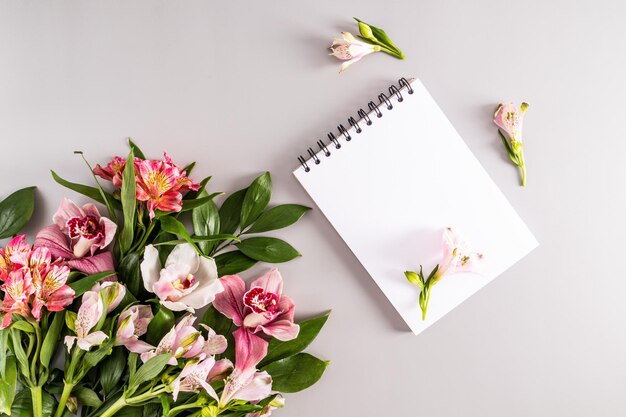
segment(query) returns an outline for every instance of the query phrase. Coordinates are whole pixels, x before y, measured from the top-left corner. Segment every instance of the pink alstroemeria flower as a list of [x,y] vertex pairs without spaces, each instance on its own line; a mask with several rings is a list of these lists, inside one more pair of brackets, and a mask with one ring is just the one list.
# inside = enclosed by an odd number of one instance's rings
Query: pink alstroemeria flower
[[521,172],[521,185],[525,187],[526,181],[526,170],[523,150],[522,135],[523,118],[525,113],[529,106],[527,103],[522,103],[519,107],[519,112],[512,103],[504,103],[499,105],[498,109],[494,115],[494,122],[498,127],[500,131],[502,139],[508,153],[510,160],[520,168]]
[[[150,219],[154,218],[156,209],[167,212],[179,212],[182,208],[182,191],[197,191],[200,186],[187,177],[186,172],[173,162],[169,156],[164,153],[164,160],[145,160],[135,157],[134,162],[136,185],[136,198],[140,201],[146,202],[149,213]],[[120,157],[116,157],[104,168],[97,164],[93,173],[112,182],[117,188],[121,188],[122,180],[122,174],[125,168],[126,161]]]
[[282,295],[283,281],[281,274],[277,269],[272,269],[252,282],[248,291],[245,290],[245,282],[238,275],[230,275],[219,278],[225,290],[216,296],[213,304],[216,309],[229,318],[238,326],[243,326],[253,333],[262,332],[279,340],[286,341],[296,338],[299,332],[299,326],[293,322],[295,305],[288,296]]
[[110,252],[104,250],[114,238],[117,227],[111,220],[101,216],[94,204],[86,204],[81,208],[66,197],[53,217],[54,224],[44,228],[36,235],[34,247],[48,247],[53,257],[65,259],[71,268],[89,274],[114,270],[113,258]]
[[173,354],[167,364],[173,365],[177,365],[177,359],[182,357],[186,359],[196,357],[200,355],[205,344],[205,340],[201,333],[192,325],[196,319],[193,315],[188,314],[181,319],[162,339],[159,343],[157,347],[152,347],[152,349],[141,354],[141,360],[145,362],[154,357],[160,354],[169,353]]
[[179,392],[197,392],[203,388],[210,396],[216,400],[218,400],[217,394],[208,381],[210,373],[216,362],[214,356],[210,356],[198,362],[192,361],[187,363],[177,378],[171,384],[173,398],[176,402]]
[[1,288],[4,292],[4,298],[0,307],[0,311],[4,312],[0,329],[4,329],[10,325],[12,321],[12,314],[17,314],[26,317],[30,317],[30,307],[28,302],[30,297],[34,292],[30,275],[25,269],[18,269],[10,272],[6,277],[5,281]]
[[15,237],[8,243],[4,249],[0,248],[0,280],[2,281],[6,280],[6,276],[15,269],[21,268],[28,264],[28,260],[31,252],[31,245],[26,242],[26,235],[20,235]]
[[330,55],[334,56],[339,59],[345,61],[342,65],[340,73],[344,72],[349,66],[358,61],[369,54],[380,51],[381,47],[377,45],[373,45],[357,40],[350,32],[342,32],[343,39],[335,39],[330,47],[331,51],[332,51]]
[[120,283],[115,281],[105,281],[95,284],[91,289],[91,291],[99,293],[103,300],[105,300],[107,305],[107,313],[111,312],[117,308],[123,299],[126,293],[126,287]]
[[147,329],[150,322],[154,317],[150,306],[146,305],[133,305],[121,313],[118,319],[117,326],[117,333],[115,341],[115,346],[125,346],[129,351],[137,353],[145,353],[155,348],[153,346],[138,339],[143,335],[147,333]]
[[463,272],[476,272],[479,265],[483,258],[483,255],[470,249],[466,241],[451,227],[447,227],[443,232],[442,241],[442,246],[443,256],[433,280],[433,284],[437,282],[446,275]]
[[75,293],[66,283],[70,273],[70,268],[65,265],[59,266],[58,262],[52,263],[52,257],[50,251],[44,247],[40,247],[33,250],[30,256],[29,263],[29,272],[31,276],[31,280],[34,290],[34,298],[32,304],[32,315],[38,322],[41,318],[43,306],[49,311],[62,311],[67,306],[73,302]]
[[164,268],[161,268],[158,251],[153,245],[145,246],[144,258],[140,266],[145,289],[156,294],[162,305],[174,311],[182,311],[186,310],[192,312],[196,309],[201,308],[212,302],[217,294],[224,290],[218,277],[216,264],[213,259],[202,256],[188,243],[176,245],[167,259]]
[[70,351],[75,342],[81,350],[89,351],[92,346],[97,346],[103,343],[109,337],[102,331],[97,331],[90,333],[93,328],[100,320],[104,312],[104,308],[102,300],[98,293],[91,291],[86,291],[82,297],[82,302],[80,307],[74,324],[76,336],[66,336],[64,341],[67,346],[68,351]]
[[267,354],[268,342],[261,338],[255,335],[250,333],[243,328],[239,328],[233,334],[235,342],[235,367],[231,375],[225,379],[225,385],[219,401],[219,407],[224,408],[233,400],[258,401],[270,395],[272,384],[272,378],[266,371],[260,372],[256,368],[258,364]]

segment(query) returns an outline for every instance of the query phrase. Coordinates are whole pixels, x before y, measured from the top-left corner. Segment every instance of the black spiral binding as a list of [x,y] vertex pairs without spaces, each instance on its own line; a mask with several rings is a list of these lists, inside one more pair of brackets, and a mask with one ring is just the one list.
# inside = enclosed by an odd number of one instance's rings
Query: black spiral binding
[[[401,91],[404,88],[408,94],[413,94],[414,91],[407,79],[403,77],[398,82],[398,86],[393,85],[388,88],[389,96],[383,92],[378,95],[378,103],[371,101],[368,103],[369,113],[362,109],[357,110],[358,119],[351,116],[348,120],[350,127],[355,129],[354,131],[358,134],[362,133],[363,129],[360,123],[364,122],[365,126],[371,126],[373,122],[369,114],[375,114],[377,119],[383,117],[382,107],[388,110],[393,110],[393,105],[390,98],[395,96],[398,103],[405,101]],[[330,157],[331,153],[328,147],[332,144],[334,149],[341,149],[341,144],[333,132],[329,132],[327,136],[329,140],[328,146],[321,140],[316,141],[318,146],[325,157]],[[311,169],[307,162],[312,160],[316,166],[322,162],[313,148],[310,147],[306,150],[310,157],[308,160],[301,155],[297,158],[306,173]],[[341,134],[348,143],[352,138],[348,130],[341,123],[337,127],[339,137]]]

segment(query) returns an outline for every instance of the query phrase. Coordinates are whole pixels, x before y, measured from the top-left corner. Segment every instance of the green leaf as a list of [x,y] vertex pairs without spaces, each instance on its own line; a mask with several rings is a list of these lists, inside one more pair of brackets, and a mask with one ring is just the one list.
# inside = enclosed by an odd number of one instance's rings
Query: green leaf
[[30,363],[27,355],[22,346],[20,332],[12,328],[11,327],[10,334],[10,351],[14,354],[16,359],[19,364],[19,370],[27,380],[30,376]]
[[92,390],[88,388],[84,387],[76,387],[72,392],[78,400],[80,404],[90,407],[99,407],[102,403],[102,401],[96,393]]
[[157,377],[165,367],[172,355],[171,353],[165,353],[156,356],[150,359],[141,366],[129,381],[129,389],[135,389],[140,386],[144,382],[149,381]]
[[184,225],[180,221],[175,218],[171,216],[167,216],[160,219],[162,231],[176,235],[180,237],[192,245],[195,249],[199,251],[197,247],[191,237],[188,233]]
[[182,206],[181,212],[188,211],[204,205],[210,202],[216,197],[223,194],[222,192],[217,192],[203,197],[190,200],[184,200]]
[[121,260],[118,266],[118,274],[121,282],[125,284],[130,292],[137,298],[143,288],[143,283],[140,272],[140,267],[141,255],[137,252],[131,252]]
[[285,204],[274,207],[262,214],[246,232],[247,233],[260,233],[280,229],[291,225],[298,221],[311,208],[295,204]]
[[98,376],[106,397],[117,387],[117,386],[126,368],[126,356],[124,347],[115,347],[112,353],[99,367]]
[[114,271],[106,271],[86,276],[83,278],[68,284],[70,288],[74,290],[75,294],[75,298],[80,296],[91,289],[93,285],[105,278],[116,274]]
[[423,288],[424,284],[421,279],[418,273],[411,271],[405,271],[404,274],[408,281],[412,284],[421,287],[419,288]]
[[[71,182],[65,180],[59,176],[53,171],[51,169],[51,173],[54,180],[61,185],[78,193],[86,196],[102,204],[107,205],[107,201],[105,201],[99,189],[98,188]],[[113,207],[117,209],[121,209],[121,203],[117,200],[109,193],[104,193],[107,199],[109,204]]]
[[235,192],[225,199],[219,210],[220,222],[220,233],[224,233],[233,234],[239,225],[243,201],[247,193],[248,187]]
[[311,342],[315,339],[328,319],[330,312],[320,316],[299,322],[300,330],[297,338],[284,342],[274,338],[271,339],[268,348],[268,352],[266,356],[258,366],[262,367],[275,361],[289,357],[301,352],[309,346]]
[[65,319],[65,323],[68,329],[75,333],[75,322],[77,317],[77,313],[73,311],[69,310],[66,310]]
[[18,321],[13,321],[13,322],[10,326],[11,329],[16,330],[22,331],[28,333],[34,333],[35,331],[32,325],[23,319]]
[[[206,236],[219,234],[220,230],[220,224],[219,211],[214,201],[211,201],[200,207],[194,208],[192,212],[192,222],[195,235]],[[215,245],[210,242],[201,242],[198,246],[205,255],[208,255]],[[208,192],[204,191],[200,194],[200,198],[206,196]]]
[[66,311],[56,312],[48,329],[45,335],[41,349],[40,356],[40,362],[45,368],[49,368],[50,363],[59,344],[61,332],[65,323],[65,317]]
[[298,354],[274,362],[260,369],[267,371],[272,377],[272,389],[284,393],[294,393],[305,389],[313,385],[320,379],[329,363],[321,360],[307,353],[298,353]]
[[230,275],[239,273],[248,269],[255,265],[257,261],[245,255],[239,251],[237,250],[215,256],[214,259],[216,263],[218,271],[218,276]]
[[158,305],[158,310],[154,317],[150,322],[148,326],[147,337],[148,344],[149,343],[156,346],[163,336],[175,326],[175,318],[173,312],[161,305]]
[[[30,389],[24,387],[15,397],[11,411],[11,417],[35,417],[33,411],[31,395]],[[50,417],[54,411],[56,404],[56,400],[47,392],[43,391],[42,396],[42,402],[43,408],[41,416],[45,417]]]
[[136,185],[133,149],[128,155],[126,164],[122,174],[121,198],[124,222],[122,231],[118,235],[118,240],[120,251],[123,257],[131,247],[133,242],[135,227],[135,219],[137,202],[136,197]]
[[146,159],[144,154],[141,150],[132,139],[133,138],[128,138],[128,143],[134,156],[135,156],[141,159]]
[[286,242],[277,238],[267,237],[253,237],[241,241],[237,246],[240,251],[247,256],[255,260],[270,263],[280,263],[289,261],[301,255],[290,245]]
[[7,356],[6,353],[8,349],[8,340],[10,329],[9,327],[4,329],[0,329],[0,380],[5,377],[5,373],[6,361]]
[[[382,46],[386,46],[387,47],[397,54],[399,59],[404,59],[405,57],[401,50],[393,43],[385,31],[370,24],[366,23],[362,21],[357,18],[353,18],[359,23],[360,32],[363,38],[374,42]],[[361,24],[368,26],[371,31],[371,35],[363,31]]]
[[[219,235],[207,236],[190,236],[190,240],[195,243],[217,242],[226,240],[241,241],[238,237],[228,234],[217,234]],[[174,239],[176,240],[171,240],[155,243],[152,245],[156,247],[161,246],[170,246],[188,242],[189,240],[185,239]]]
[[255,179],[250,186],[249,186],[244,198],[241,210],[240,221],[241,230],[243,230],[255,221],[263,211],[265,209],[271,198],[272,186],[271,177],[269,172],[266,172]]
[[[6,361],[5,370],[1,379],[0,380],[0,413],[11,414],[11,409],[15,395],[17,382],[17,373],[16,360],[14,356],[9,356],[5,359]],[[4,350],[0,355],[5,356]]]
[[16,191],[10,195],[0,203],[0,239],[11,237],[19,232],[29,221],[34,211],[34,191],[36,187],[29,187]]
[[97,365],[107,356],[111,354],[114,343],[114,338],[109,338],[106,342],[101,345],[95,350],[90,351],[85,354],[81,362],[82,370],[83,375],[92,368]]

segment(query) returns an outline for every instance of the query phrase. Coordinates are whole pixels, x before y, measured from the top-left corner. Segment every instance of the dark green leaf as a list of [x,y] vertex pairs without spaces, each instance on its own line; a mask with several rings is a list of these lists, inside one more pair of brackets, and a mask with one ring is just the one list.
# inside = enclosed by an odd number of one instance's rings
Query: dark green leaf
[[131,389],[139,387],[143,383],[151,380],[157,377],[165,367],[172,355],[171,353],[165,353],[156,356],[150,359],[141,366],[139,368],[129,381],[129,388]]
[[[98,188],[71,182],[65,180],[59,176],[53,171],[51,171],[52,176],[55,181],[61,185],[78,193],[86,196],[102,204],[107,205],[107,201],[105,201],[99,189]],[[121,209],[121,203],[112,196],[111,194],[105,193],[106,197],[108,201],[111,206],[117,209]]]
[[128,143],[134,156],[135,156],[141,159],[146,159],[144,154],[141,150],[132,139],[133,138],[128,138]]
[[297,338],[289,341],[283,341],[273,338],[269,342],[268,353],[259,365],[261,367],[278,360],[292,356],[303,351],[317,336],[329,317],[330,312],[320,316],[299,322],[300,330]]
[[111,354],[114,343],[114,339],[110,338],[106,342],[101,345],[95,350],[90,351],[85,354],[80,364],[82,368],[82,375],[98,364],[107,356]]
[[147,334],[147,342],[156,346],[165,334],[174,327],[175,323],[174,313],[162,305],[158,305],[158,310],[149,324]]
[[[31,393],[30,389],[24,387],[15,397],[11,411],[11,417],[34,417],[32,404]],[[56,405],[56,401],[51,395],[44,391],[43,390],[42,397],[43,410],[42,415],[44,417],[50,417],[54,411]]]
[[184,225],[180,221],[175,218],[171,216],[167,216],[160,219],[161,225],[162,230],[169,233],[179,236],[186,241],[192,245],[198,251],[197,247],[186,230]]
[[210,305],[207,309],[200,322],[212,328],[217,334],[224,335],[230,333],[233,324],[232,320],[231,320],[215,309],[214,305]]
[[269,263],[279,263],[289,261],[301,255],[293,247],[286,242],[277,238],[265,237],[253,237],[241,241],[237,246],[240,251],[247,256],[258,261],[261,261]]
[[307,388],[314,384],[320,379],[329,363],[321,360],[307,353],[299,353],[295,355],[272,363],[262,368],[272,376],[272,389],[279,392],[288,393],[298,392]]
[[88,388],[84,387],[76,387],[71,393],[76,396],[80,404],[91,407],[99,407],[102,403],[102,401],[94,391]]
[[69,287],[74,290],[76,298],[82,295],[93,287],[93,285],[105,278],[116,274],[114,271],[106,271],[86,276],[83,278],[73,282],[69,284]]
[[[192,220],[194,232],[195,235],[207,236],[219,234],[220,230],[220,221],[218,209],[214,201],[211,201],[200,207],[194,208],[192,212]],[[208,242],[201,242],[198,246],[205,255],[208,255],[215,245],[214,243]],[[203,197],[207,195],[206,191],[203,191],[199,197]]]
[[66,311],[59,311],[61,312],[52,313],[54,316],[52,322],[47,331],[44,338],[40,354],[40,362],[45,368],[49,368],[50,362],[58,346],[61,332],[65,323],[65,317]]
[[34,206],[34,191],[36,187],[29,187],[16,191],[10,195],[0,203],[0,239],[11,237],[19,232],[28,222],[33,214]]
[[20,332],[12,328],[11,327],[10,334],[10,349],[14,354],[16,359],[19,364],[19,370],[24,377],[28,379],[30,376],[30,364],[29,359],[27,355],[22,346]]
[[136,208],[137,203],[136,196],[136,184],[134,164],[134,155],[131,148],[122,176],[121,198],[124,222],[122,231],[118,235],[118,242],[121,254],[125,255],[132,245],[134,236]]
[[[17,373],[16,360],[14,356],[7,356],[6,359],[5,370],[1,379],[0,380],[0,413],[11,414],[11,409],[15,395],[17,382]],[[5,352],[2,350],[2,356],[5,356]]]
[[99,371],[98,373],[100,382],[104,391],[105,397],[115,389],[123,374],[126,367],[126,356],[124,347],[115,347],[112,353],[99,367]]
[[299,220],[311,208],[295,204],[286,204],[274,207],[262,214],[246,232],[247,233],[258,233],[280,229],[291,225]]
[[237,250],[215,256],[214,260],[215,260],[217,267],[219,276],[230,275],[239,273],[248,269],[255,265],[257,261],[245,255],[239,251]]
[[246,195],[248,188],[244,188],[233,193],[224,201],[219,210],[220,222],[220,233],[233,234],[239,225],[241,212],[243,201]]
[[270,173],[266,172],[255,179],[249,187],[244,198],[241,210],[240,222],[241,230],[243,230],[255,221],[264,210],[271,199],[272,185]]
[[137,298],[143,288],[143,283],[140,272],[140,267],[141,255],[137,252],[131,252],[121,260],[118,266],[118,274],[120,281],[126,285],[128,290]]

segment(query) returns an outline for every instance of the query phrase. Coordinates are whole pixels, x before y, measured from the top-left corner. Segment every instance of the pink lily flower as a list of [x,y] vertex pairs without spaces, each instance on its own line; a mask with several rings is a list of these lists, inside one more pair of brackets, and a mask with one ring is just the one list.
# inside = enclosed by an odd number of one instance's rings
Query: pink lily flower
[[103,300],[106,300],[107,304],[107,313],[111,312],[117,308],[123,299],[126,293],[126,287],[120,283],[115,281],[105,281],[95,284],[91,289],[91,291],[99,293]]
[[483,255],[470,249],[466,241],[453,229],[449,227],[444,230],[442,241],[443,256],[433,280],[433,284],[437,282],[446,275],[463,272],[476,272],[479,265],[483,258]]
[[9,273],[15,269],[23,267],[28,264],[28,260],[31,252],[31,246],[26,241],[26,235],[20,235],[13,238],[4,249],[0,249],[0,280],[4,281]]
[[357,40],[350,32],[342,32],[343,39],[335,39],[330,47],[331,51],[332,51],[330,55],[334,56],[339,59],[345,61],[342,65],[340,73],[344,72],[349,66],[357,62],[369,54],[380,51],[381,47],[377,45],[373,45]]
[[178,364],[177,359],[181,357],[187,359],[199,356],[202,352],[205,342],[201,332],[196,329],[193,325],[196,318],[189,314],[181,319],[162,339],[157,346],[148,351],[142,353],[140,357],[143,362],[145,362],[157,355],[171,352],[172,356],[167,364],[174,365]]
[[138,339],[143,335],[147,333],[147,329],[150,322],[154,317],[150,306],[146,305],[133,305],[121,313],[118,319],[117,326],[117,333],[115,341],[115,346],[125,346],[129,351],[137,353],[145,353],[155,348],[153,346]]
[[[93,171],[94,174],[99,176],[104,179],[112,182],[114,186],[121,189],[122,183],[122,173],[126,163],[126,159],[116,156],[103,168],[101,165],[97,164]],[[139,158],[135,158],[135,161],[139,160]]]
[[[136,196],[138,200],[146,202],[149,213],[150,219],[154,218],[156,209],[167,212],[179,212],[182,208],[182,191],[198,190],[200,186],[187,177],[186,172],[173,162],[169,156],[164,153],[164,160],[143,160],[136,157],[134,161],[136,184]],[[126,161],[120,157],[116,157],[103,168],[98,164],[94,170],[94,174],[112,182],[117,188],[121,188],[122,176]]]
[[68,351],[70,351],[75,342],[80,350],[89,351],[91,347],[100,345],[109,337],[102,331],[97,331],[90,333],[93,328],[100,320],[104,312],[104,306],[101,298],[98,293],[91,291],[86,291],[82,297],[82,302],[77,314],[75,322],[75,330],[76,336],[66,336],[64,341],[67,346]]
[[256,367],[261,360],[267,355],[268,342],[261,338],[250,333],[243,328],[239,328],[233,334],[235,341],[235,367],[231,375],[226,378],[224,388],[219,401],[219,408],[225,408],[233,400],[258,401],[270,395],[272,384],[272,377],[265,371],[259,372]]
[[283,279],[278,269],[272,269],[252,282],[250,290],[245,291],[245,283],[238,275],[230,275],[219,278],[225,290],[216,296],[213,304],[216,309],[233,321],[235,325],[244,327],[253,333],[261,332],[282,341],[292,340],[298,336],[299,326],[293,322],[295,305],[290,298],[282,294],[283,286]]
[[71,268],[89,274],[114,270],[113,258],[110,252],[104,250],[114,238],[117,227],[111,220],[101,216],[94,204],[86,204],[81,208],[68,199],[64,199],[53,218],[55,224],[45,227],[36,235],[34,247],[48,247],[53,257],[65,259]]
[[140,265],[144,286],[147,291],[155,293],[163,305],[173,311],[182,311],[186,310],[192,312],[196,309],[201,308],[212,302],[217,294],[224,290],[218,276],[215,261],[211,258],[200,256],[191,244],[186,243],[177,245],[169,255],[163,269],[161,266],[157,249],[151,245],[146,246],[143,260]]
[[504,103],[499,105],[498,109],[494,115],[494,122],[498,127],[502,136],[503,141],[507,149],[510,160],[519,167],[521,171],[521,181],[523,187],[526,183],[526,171],[523,151],[522,136],[522,128],[524,115],[529,106],[527,103],[522,103],[519,107],[519,112],[512,103]]
[[4,298],[0,306],[0,311],[5,312],[0,325],[0,329],[5,329],[12,323],[12,314],[17,314],[26,317],[30,317],[30,307],[28,301],[30,297],[34,292],[30,275],[26,269],[18,269],[10,272],[6,277],[5,283],[0,287],[4,292]]
[[197,392],[203,388],[210,396],[216,400],[218,400],[217,394],[208,381],[209,375],[216,362],[214,356],[210,356],[198,362],[192,361],[187,363],[177,378],[171,384],[173,398],[176,402],[179,392]]
[[61,311],[73,302],[75,293],[66,283],[70,273],[70,269],[65,265],[61,266],[51,262],[51,255],[49,250],[44,247],[40,247],[33,250],[29,259],[30,268],[29,272],[34,290],[34,298],[32,302],[32,315],[38,322],[41,318],[43,306],[49,311]]

